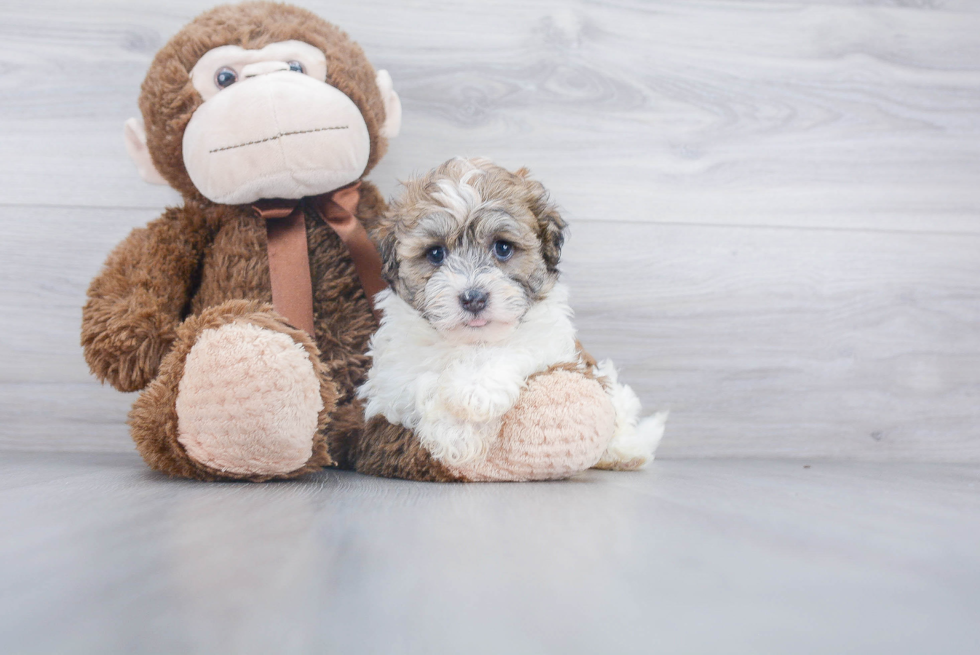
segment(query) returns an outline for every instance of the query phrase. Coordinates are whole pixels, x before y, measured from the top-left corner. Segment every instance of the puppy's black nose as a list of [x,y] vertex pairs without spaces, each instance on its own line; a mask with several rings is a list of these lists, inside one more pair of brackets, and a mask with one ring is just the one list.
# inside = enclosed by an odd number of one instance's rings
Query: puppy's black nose
[[483,291],[475,289],[468,289],[459,296],[460,305],[466,310],[475,314],[483,310],[486,306],[489,294]]

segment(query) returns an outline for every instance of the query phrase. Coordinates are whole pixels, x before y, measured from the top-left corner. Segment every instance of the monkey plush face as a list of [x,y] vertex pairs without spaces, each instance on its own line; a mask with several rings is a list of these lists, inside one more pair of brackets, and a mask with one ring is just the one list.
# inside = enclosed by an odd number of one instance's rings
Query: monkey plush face
[[356,105],[340,91],[326,83],[326,58],[320,50],[299,40],[275,43],[258,50],[246,50],[237,46],[222,46],[206,53],[191,70],[192,83],[204,100],[189,122],[183,136],[183,156],[186,169],[197,189],[207,198],[220,204],[242,204],[262,198],[299,198],[335,189],[358,179],[364,171],[370,151],[368,128]]
[[131,118],[126,127],[127,146],[145,180],[167,182],[185,194],[195,192],[218,204],[247,204],[263,198],[295,199],[325,193],[357,180],[380,158],[387,138],[396,135],[400,121],[400,104],[385,70],[375,73],[358,46],[339,30],[306,11],[286,5],[262,2],[215,8],[186,26],[157,56],[144,84],[140,103],[147,129]]

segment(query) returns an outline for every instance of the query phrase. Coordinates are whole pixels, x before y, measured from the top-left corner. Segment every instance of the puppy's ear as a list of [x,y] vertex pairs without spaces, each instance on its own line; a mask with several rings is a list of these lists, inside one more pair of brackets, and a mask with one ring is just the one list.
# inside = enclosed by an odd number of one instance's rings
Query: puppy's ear
[[556,273],[564,240],[564,233],[567,225],[554,204],[550,202],[548,193],[539,182],[527,180],[529,190],[532,195],[531,210],[537,220],[538,226],[538,235],[541,242],[542,255],[549,272]]
[[372,231],[371,235],[378,248],[382,263],[382,277],[393,289],[398,278],[398,262],[396,252],[396,240],[393,228],[384,221],[380,225]]

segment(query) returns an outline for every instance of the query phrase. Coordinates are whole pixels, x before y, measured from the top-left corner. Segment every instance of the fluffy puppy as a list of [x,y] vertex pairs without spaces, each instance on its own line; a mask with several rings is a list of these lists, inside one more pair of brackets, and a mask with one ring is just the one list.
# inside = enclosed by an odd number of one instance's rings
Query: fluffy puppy
[[597,364],[577,343],[566,288],[558,282],[558,265],[566,225],[541,184],[529,178],[526,168],[512,173],[484,159],[455,158],[405,184],[403,196],[395,200],[375,231],[390,288],[375,297],[376,307],[383,311],[381,326],[371,341],[372,368],[358,395],[365,403],[366,420],[381,414],[390,423],[410,428],[431,456],[454,467],[481,457],[501,431],[501,419],[515,404],[529,377],[560,364],[588,373],[601,381],[617,414],[615,428],[598,468],[636,469],[650,460],[663,432],[664,414],[638,422],[640,403],[630,388],[618,383],[612,363]]

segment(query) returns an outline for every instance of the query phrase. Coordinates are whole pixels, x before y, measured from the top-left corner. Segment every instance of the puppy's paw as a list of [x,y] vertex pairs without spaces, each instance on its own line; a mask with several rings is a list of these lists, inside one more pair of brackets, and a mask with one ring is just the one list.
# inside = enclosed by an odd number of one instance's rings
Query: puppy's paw
[[485,458],[489,444],[500,431],[500,421],[473,422],[461,421],[449,416],[419,422],[415,432],[423,447],[436,459],[446,464],[457,465]]
[[518,393],[497,385],[494,386],[468,381],[444,387],[441,391],[439,399],[449,414],[460,421],[480,423],[500,418],[511,408],[516,400]]

